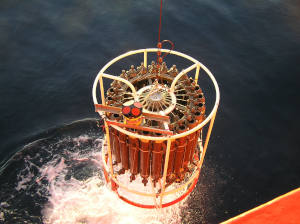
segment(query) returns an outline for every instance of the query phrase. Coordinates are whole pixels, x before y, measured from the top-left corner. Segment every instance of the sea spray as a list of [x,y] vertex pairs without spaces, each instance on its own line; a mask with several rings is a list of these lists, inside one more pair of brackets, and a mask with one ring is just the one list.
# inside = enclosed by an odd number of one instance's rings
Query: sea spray
[[128,223],[133,224],[181,223],[181,215],[182,204],[178,204],[174,206],[160,210],[153,210],[137,208],[126,203],[119,199],[117,195],[106,185],[105,180],[102,174],[102,166],[101,151],[102,139],[98,137],[99,133],[90,133],[73,137],[67,135],[56,138],[47,138],[39,140],[27,145],[13,157],[6,168],[1,175],[1,192],[0,221],[6,223],[14,223],[77,224],[121,223],[124,224]]
[[[180,204],[160,210],[148,210],[134,207],[120,200],[115,193],[110,190],[106,184],[101,174],[101,164],[95,161],[102,161],[99,147],[96,151],[91,151],[81,156],[76,152],[69,154],[69,162],[75,163],[90,162],[96,166],[99,170],[91,177],[85,180],[78,180],[73,177],[66,178],[67,172],[65,171],[67,166],[63,158],[59,161],[51,161],[43,166],[40,171],[43,176],[39,178],[46,178],[49,184],[49,195],[48,202],[43,210],[43,219],[45,223],[86,223],[90,224],[107,223],[125,224],[160,223],[180,223]],[[75,139],[76,146],[80,146],[82,141],[83,144],[88,141],[88,136],[81,136]],[[94,140],[100,142],[100,139]]]

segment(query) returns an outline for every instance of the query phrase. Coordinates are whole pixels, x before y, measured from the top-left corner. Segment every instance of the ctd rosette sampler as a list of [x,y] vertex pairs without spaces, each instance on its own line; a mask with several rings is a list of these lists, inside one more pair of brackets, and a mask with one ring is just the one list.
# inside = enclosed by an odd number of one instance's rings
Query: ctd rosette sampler
[[[199,61],[185,54],[172,50],[157,48],[147,48],[128,52],[113,59],[102,68],[95,79],[93,87],[93,98],[95,109],[103,119],[105,131],[105,139],[102,150],[103,170],[107,182],[120,198],[124,201],[135,206],[145,208],[152,208],[167,207],[184,199],[193,189],[197,183],[219,104],[220,95],[218,85],[212,73]],[[167,64],[161,60],[147,65],[148,55],[155,53],[160,56],[161,52],[171,54],[191,61],[192,65],[179,72],[175,65],[168,68]],[[127,71],[123,70],[119,76],[105,73],[113,64],[126,58],[138,54],[143,54],[143,62],[136,68],[132,65]],[[200,70],[206,74],[214,87],[215,97],[211,111],[206,112],[206,98],[198,81]],[[105,89],[103,82],[103,78],[111,80],[110,88]]]

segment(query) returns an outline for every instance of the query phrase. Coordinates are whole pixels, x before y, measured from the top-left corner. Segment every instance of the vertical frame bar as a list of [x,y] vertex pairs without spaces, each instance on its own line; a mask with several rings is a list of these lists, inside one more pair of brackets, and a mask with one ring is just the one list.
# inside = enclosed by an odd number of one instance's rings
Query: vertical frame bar
[[169,158],[170,151],[171,145],[171,139],[168,139],[167,142],[167,146],[165,159],[164,168],[163,177],[162,190],[160,196],[160,207],[162,207],[162,202],[165,190],[166,179],[168,166]]
[[105,119],[104,120],[106,134],[107,148],[107,150],[109,158],[109,165],[111,177],[114,176],[113,166],[112,159],[111,147],[110,143],[109,130],[108,125]]
[[147,68],[147,50],[144,50],[144,67]]
[[198,81],[199,73],[200,69],[200,65],[198,62],[197,65],[195,76],[195,82],[197,85]]
[[102,73],[99,78],[100,89],[101,95],[102,105],[106,105],[104,92],[103,81]]
[[208,131],[206,136],[205,143],[203,148],[203,152],[201,156],[200,160],[198,164],[198,167],[201,168],[206,152],[207,147],[209,142],[210,137],[214,123],[217,111],[216,109],[216,111],[212,117],[209,125]]

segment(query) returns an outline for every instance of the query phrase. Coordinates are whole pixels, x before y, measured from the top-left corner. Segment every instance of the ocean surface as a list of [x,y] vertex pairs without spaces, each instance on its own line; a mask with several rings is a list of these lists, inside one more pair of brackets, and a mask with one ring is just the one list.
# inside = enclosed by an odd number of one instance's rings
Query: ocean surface
[[[98,117],[94,110],[91,91],[93,82],[99,70],[111,59],[130,50],[152,47],[156,47],[160,0],[114,0],[110,1],[96,0],[51,0],[1,0],[0,5],[0,163],[0,223],[88,223],[142,223],[140,213],[133,212],[132,220],[127,216],[130,212],[120,214],[113,206],[102,206],[113,197],[102,188],[97,203],[89,200],[98,194],[94,192],[84,193],[83,189],[91,189],[87,186],[103,186],[99,161],[102,130],[98,126]],[[220,0],[164,0],[161,39],[171,39],[175,44],[175,50],[185,53],[199,60],[210,69],[218,81],[221,93],[220,106],[198,185],[183,207],[177,207],[172,219],[179,223],[218,223],[243,212],[300,186],[300,140],[299,136],[300,118],[300,2],[296,0],[250,0],[246,1]],[[64,193],[82,192],[76,200],[85,203],[75,207],[62,203]],[[94,203],[103,207],[80,211],[81,215],[75,212],[86,205]],[[129,69],[129,65],[117,67],[112,71],[117,75],[124,69]],[[78,219],[71,219],[76,215],[67,213],[74,210]],[[178,63],[179,70],[186,66]],[[58,217],[65,217],[64,222]]]

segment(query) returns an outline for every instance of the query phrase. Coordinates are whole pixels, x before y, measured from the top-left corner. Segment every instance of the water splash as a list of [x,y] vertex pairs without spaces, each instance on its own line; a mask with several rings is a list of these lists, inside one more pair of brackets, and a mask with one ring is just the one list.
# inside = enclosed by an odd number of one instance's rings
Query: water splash
[[11,163],[11,167],[18,166],[14,173],[3,173],[1,177],[16,175],[16,181],[7,179],[8,188],[13,187],[7,195],[1,194],[0,221],[9,222],[20,222],[54,224],[58,223],[63,224],[83,223],[90,224],[104,224],[108,223],[123,224],[146,224],[169,223],[174,224],[181,223],[181,209],[185,206],[181,203],[174,206],[160,210],[147,210],[134,207],[122,201],[106,186],[104,178],[101,172],[101,147],[102,139],[92,135],[81,135],[78,137],[64,137],[52,142],[48,140],[37,141],[27,146],[20,152],[15,157]]
[[[63,158],[58,161],[51,161],[41,168],[42,178],[46,178],[49,183],[49,201],[43,210],[44,222],[47,223],[86,223],[90,224],[107,223],[125,224],[164,223],[180,223],[180,209],[179,205],[162,211],[148,210],[136,208],[123,202],[105,185],[103,177],[97,172],[91,177],[85,180],[78,180],[73,177],[66,180],[68,166]],[[96,147],[97,151],[92,151],[81,156],[76,152],[69,155],[69,160],[78,164],[85,163],[92,163],[99,171],[102,165],[97,161],[101,161],[100,149]],[[77,146],[89,140],[87,136],[81,136],[74,140]],[[95,140],[101,144],[101,139]]]

